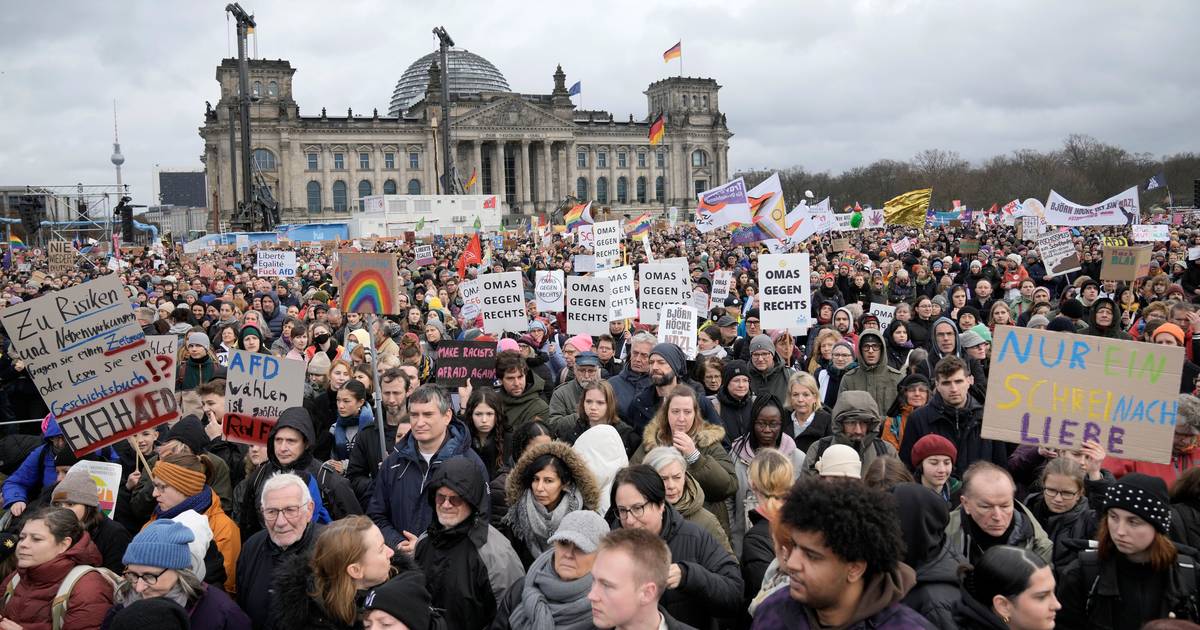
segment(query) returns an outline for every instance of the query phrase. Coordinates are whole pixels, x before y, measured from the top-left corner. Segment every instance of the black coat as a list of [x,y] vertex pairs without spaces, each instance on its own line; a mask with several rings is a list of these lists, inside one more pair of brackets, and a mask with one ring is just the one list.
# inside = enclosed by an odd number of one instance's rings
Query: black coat
[[[1095,550],[1084,551],[1060,573],[1056,590],[1057,596],[1063,607],[1057,615],[1057,625],[1066,628],[1092,628],[1098,630],[1108,630],[1116,628],[1121,613],[1143,605],[1155,608],[1157,612],[1143,621],[1166,618],[1172,614],[1174,618],[1195,622],[1200,621],[1200,613],[1197,609],[1195,566],[1196,551],[1189,547],[1177,546],[1180,553],[1166,578],[1164,588],[1156,602],[1137,602],[1135,593],[1121,594],[1119,586],[1117,554],[1105,560],[1100,560]],[[1095,584],[1087,577],[1084,565],[1087,560],[1093,558],[1098,565]],[[1190,581],[1193,587],[1191,592],[1184,592],[1185,570],[1194,573]]]
[[119,575],[124,572],[125,566],[123,559],[126,549],[131,539],[131,535],[125,527],[101,514],[98,523],[87,531],[89,535],[100,551],[103,558],[102,566]]
[[783,421],[782,432],[792,436],[799,451],[805,452],[817,441],[832,434],[832,419],[830,411],[824,407],[816,411],[812,423],[798,435],[796,435],[796,425],[792,414],[787,414]]
[[1096,510],[1091,507],[1087,497],[1081,497],[1073,509],[1063,514],[1055,514],[1049,510],[1041,492],[1029,496],[1025,502],[1031,513],[1043,527],[1054,546],[1053,563],[1055,567],[1064,566],[1070,562],[1069,554],[1073,553],[1064,543],[1068,540],[1094,540],[1098,525]]
[[942,630],[952,630],[956,627],[953,617],[953,608],[960,595],[959,566],[966,562],[962,555],[947,542],[946,529],[949,522],[948,507],[940,495],[916,483],[903,483],[895,486],[891,491],[899,504],[905,506],[900,515],[901,532],[905,543],[904,562],[913,568],[916,574],[916,583],[901,602],[927,618],[933,625]]
[[770,522],[756,510],[749,510],[748,515],[752,525],[743,538],[742,551],[740,561],[742,574],[744,582],[744,597],[747,602],[753,599],[761,589],[764,577],[769,566],[776,557],[773,540],[770,530]]
[[1002,442],[981,438],[983,406],[972,397],[968,396],[966,408],[958,409],[947,405],[938,392],[929,404],[911,413],[907,422],[899,453],[901,461],[910,462],[912,449],[918,440],[928,434],[935,433],[949,439],[958,449],[952,476],[961,479],[967,468],[976,461],[989,461],[1001,467],[1007,466],[1008,454],[1006,445]]
[[728,391],[728,383],[723,383],[722,387],[716,396],[716,406],[726,433],[724,440],[726,447],[749,430],[751,422],[751,410],[755,395],[753,391],[749,392],[742,400],[735,399]]
[[[367,505],[372,492],[374,481],[383,460],[378,432],[378,423],[366,427],[355,435],[350,451],[346,471],[346,477],[361,505]],[[396,446],[395,436],[397,427],[386,423],[384,435],[389,454],[395,450]]]
[[[1009,630],[1009,626],[1005,623],[990,609],[979,603],[968,592],[961,592],[960,598],[954,603],[954,620],[956,627],[962,630]],[[1055,626],[1063,627],[1060,623]]]
[[238,590],[236,597],[237,603],[250,617],[255,630],[266,630],[275,626],[269,614],[272,607],[276,588],[275,577],[280,567],[292,557],[302,558],[302,562],[307,562],[322,525],[310,523],[299,541],[284,549],[272,542],[265,530],[252,535],[243,545],[237,561],[236,576]]

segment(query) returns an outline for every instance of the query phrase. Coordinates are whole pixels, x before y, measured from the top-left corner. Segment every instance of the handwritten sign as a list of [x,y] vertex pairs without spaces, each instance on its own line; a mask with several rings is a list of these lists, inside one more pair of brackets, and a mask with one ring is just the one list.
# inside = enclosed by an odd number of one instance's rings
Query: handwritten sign
[[981,437],[1037,446],[1074,449],[1091,440],[1116,457],[1166,464],[1171,458],[1173,432],[1177,419],[1177,402],[1183,362],[1183,348],[999,325],[994,335],[993,350]]
[[492,385],[495,380],[496,343],[489,341],[458,341],[444,340],[438,344],[436,378],[438,385],[451,389],[464,386],[469,382],[474,386]]
[[72,450],[81,455],[124,439],[134,433],[179,418],[174,389],[175,355],[156,355],[133,315],[132,305],[118,276],[113,274],[6,308],[1,319],[11,339],[13,358],[23,361],[46,404],[54,414]]
[[1136,225],[1132,226],[1132,236],[1134,242],[1166,242],[1170,241],[1170,230],[1168,225],[1148,224],[1146,225]]
[[244,234],[240,234],[235,237],[235,246],[237,250],[242,251],[249,251],[250,247],[250,243],[249,236]]
[[974,254],[979,252],[980,244],[978,240],[972,239],[964,239],[959,242],[959,252],[963,254]]
[[1150,245],[1119,247],[1104,246],[1100,276],[1102,280],[1132,281],[1148,274],[1152,248]]
[[1129,239],[1125,236],[1102,236],[1102,244],[1107,247],[1125,247],[1129,246]]
[[555,270],[551,271],[537,271],[535,275],[535,295],[538,312],[561,312],[563,308],[563,303],[565,292],[564,274],[563,270]]
[[1081,261],[1070,231],[1054,231],[1041,235],[1037,241],[1037,248],[1043,260],[1048,277],[1060,275],[1081,270]]
[[760,256],[758,269],[761,324],[764,329],[808,327],[812,325],[810,312],[811,306],[810,267],[809,255],[805,253],[769,254]]
[[668,304],[663,307],[659,321],[658,338],[659,342],[671,343],[679,347],[689,360],[695,359],[698,351],[697,326],[697,311],[693,307],[677,304]]
[[422,266],[432,264],[434,261],[433,246],[426,244],[424,245],[419,245],[414,248],[415,263]]
[[283,410],[302,405],[305,376],[305,364],[300,361],[288,360],[264,354],[235,349],[230,351],[226,385],[226,412],[222,421],[223,436],[227,441],[253,445],[266,445],[270,433]]
[[82,470],[86,474],[95,482],[98,490],[99,510],[111,519],[115,511],[117,497],[122,481],[122,466],[118,463],[87,460],[82,460],[71,466],[70,471]]
[[491,334],[500,334],[504,332],[523,332],[529,329],[525,313],[523,280],[519,271],[499,273],[483,274],[478,278],[481,289],[481,311],[484,331]]
[[482,304],[482,296],[480,292],[480,284],[478,279],[473,279],[462,282],[459,286],[459,291],[463,301],[463,305],[460,314],[466,322],[472,322],[480,315]]
[[343,312],[372,313],[383,315],[401,314],[397,299],[400,285],[395,254],[339,252],[336,271],[339,289],[339,303]]
[[834,252],[843,252],[850,249],[850,243],[849,239],[841,238],[832,239],[831,244],[831,250]]
[[258,276],[265,277],[295,277],[297,270],[296,251],[267,250],[261,249],[257,251],[255,271]]
[[639,264],[639,315],[641,323],[652,325],[657,324],[659,315],[664,306],[668,304],[691,304],[691,288],[690,279],[686,265],[663,261],[656,263]]
[[49,274],[53,276],[60,277],[65,276],[75,269],[75,250],[70,242],[63,240],[55,240],[49,242],[47,246]]
[[893,253],[898,255],[907,252],[911,246],[911,240],[907,236],[902,239],[891,244],[891,249]]
[[604,277],[569,276],[567,280],[566,293],[566,327],[568,334],[574,335],[579,334],[596,336],[608,333],[608,323],[610,319],[610,280]]

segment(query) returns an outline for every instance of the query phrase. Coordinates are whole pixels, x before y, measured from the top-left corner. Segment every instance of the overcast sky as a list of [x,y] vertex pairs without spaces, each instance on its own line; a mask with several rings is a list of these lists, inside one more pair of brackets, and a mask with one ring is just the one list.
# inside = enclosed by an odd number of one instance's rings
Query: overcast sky
[[[684,74],[715,78],[722,87],[720,102],[732,131],[731,158],[733,169],[795,166],[835,172],[883,158],[906,160],[925,148],[953,149],[972,161],[1024,148],[1053,149],[1070,133],[1085,133],[1134,151],[1162,155],[1200,149],[1200,1],[1089,1],[778,0],[742,1],[469,2],[248,0],[242,4],[259,20],[258,56],[292,61],[295,97],[303,113],[386,110],[396,81],[412,61],[436,48],[432,27],[443,24],[460,45],[493,61],[516,92],[549,93],[555,65],[561,63],[570,83],[582,79],[584,106],[612,111],[620,119],[646,116],[645,88],[650,82],[679,72],[677,63],[664,64],[660,53],[682,39]],[[214,73],[230,42],[223,2],[170,0],[105,2],[10,3],[0,17],[0,185],[111,183],[112,100],[117,97],[125,179],[138,203],[149,203],[154,169],[199,169],[204,102],[219,99]]]

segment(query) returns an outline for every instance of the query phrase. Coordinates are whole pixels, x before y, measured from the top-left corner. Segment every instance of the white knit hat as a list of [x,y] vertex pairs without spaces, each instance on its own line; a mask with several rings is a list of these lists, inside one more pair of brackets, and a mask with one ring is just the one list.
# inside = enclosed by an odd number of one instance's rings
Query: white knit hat
[[845,477],[857,479],[861,479],[861,473],[862,463],[859,454],[850,446],[839,444],[828,446],[815,466],[821,477]]

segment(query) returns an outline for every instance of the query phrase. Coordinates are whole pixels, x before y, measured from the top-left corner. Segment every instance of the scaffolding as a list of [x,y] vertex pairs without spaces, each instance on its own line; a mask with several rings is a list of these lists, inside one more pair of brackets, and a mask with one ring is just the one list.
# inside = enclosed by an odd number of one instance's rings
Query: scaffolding
[[[72,185],[28,186],[25,195],[43,198],[46,215],[42,217],[41,226],[32,236],[27,235],[26,246],[46,248],[49,241],[59,240],[68,242],[89,243],[89,239],[113,246],[114,223],[118,219],[113,216],[113,208],[121,197],[128,194],[128,186],[76,184]],[[94,268],[97,264],[75,247],[74,251],[76,256],[75,263],[83,268]],[[11,226],[18,220],[6,220],[6,240],[11,244]],[[138,233],[139,240],[145,240],[145,234]]]

